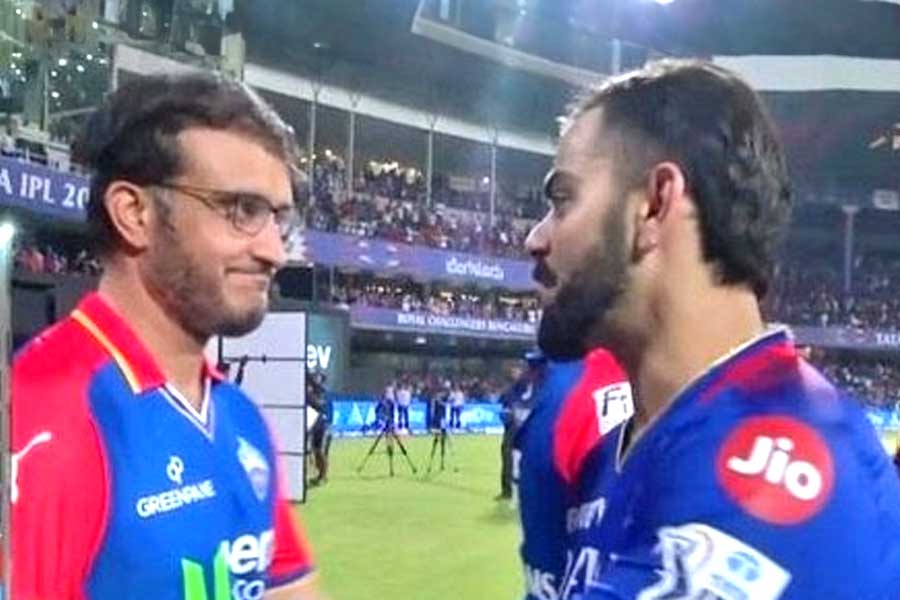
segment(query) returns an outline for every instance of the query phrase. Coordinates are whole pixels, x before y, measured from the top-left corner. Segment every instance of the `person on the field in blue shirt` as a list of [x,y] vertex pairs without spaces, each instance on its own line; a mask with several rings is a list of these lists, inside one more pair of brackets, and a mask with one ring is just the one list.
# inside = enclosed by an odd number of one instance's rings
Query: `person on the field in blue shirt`
[[495,499],[499,501],[512,499],[514,476],[513,467],[513,442],[518,431],[527,418],[533,405],[535,397],[535,388],[538,384],[546,361],[541,353],[536,351],[529,351],[525,356],[524,364],[517,367],[513,373],[514,381],[503,393],[500,398],[501,410],[500,416],[504,429],[501,445],[501,491]]
[[608,432],[632,414],[633,407],[630,388],[622,368],[608,351],[598,347],[581,359],[559,356],[560,360],[542,362],[539,377],[531,392],[531,408],[513,439],[522,537],[520,549],[526,584],[526,600],[553,600],[565,574],[568,548],[571,543],[571,511],[576,508],[586,460]]

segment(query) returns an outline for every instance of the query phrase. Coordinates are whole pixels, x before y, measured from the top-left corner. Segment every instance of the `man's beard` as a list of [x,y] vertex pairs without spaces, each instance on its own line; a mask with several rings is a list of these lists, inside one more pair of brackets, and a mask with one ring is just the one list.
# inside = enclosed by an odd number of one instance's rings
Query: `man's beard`
[[[627,283],[627,263],[624,226],[621,211],[614,211],[609,214],[603,235],[568,279],[562,282],[554,300],[544,308],[538,331],[538,346],[552,360],[563,361],[580,359],[601,342],[603,319],[622,297]],[[549,280],[556,277],[545,264],[539,264],[535,272],[544,272]]]
[[261,324],[269,304],[263,301],[256,306],[242,310],[234,307],[227,300],[221,278],[217,277],[215,271],[190,254],[185,248],[177,232],[167,223],[160,226],[152,253],[148,258],[146,274],[151,293],[164,309],[192,338],[204,343],[214,335],[241,336],[254,330]]

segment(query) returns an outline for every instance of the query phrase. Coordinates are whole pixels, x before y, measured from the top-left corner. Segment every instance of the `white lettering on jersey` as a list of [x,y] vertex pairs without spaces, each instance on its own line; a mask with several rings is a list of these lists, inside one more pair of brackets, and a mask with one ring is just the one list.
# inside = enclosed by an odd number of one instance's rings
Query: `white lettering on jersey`
[[33,448],[41,444],[47,443],[52,440],[52,433],[48,431],[43,431],[34,436],[20,451],[16,452],[11,455],[11,499],[12,503],[17,502],[19,495],[19,491],[17,478],[18,474],[19,466],[22,460]]
[[[273,561],[275,550],[275,535],[273,529],[268,529],[258,534],[244,534],[232,540],[224,540],[219,543],[213,562],[214,600],[261,600],[265,594],[266,575]],[[209,575],[204,567],[204,561],[196,561],[188,559],[181,559],[183,577],[199,580],[201,589],[197,597],[207,598],[206,579]],[[224,583],[231,586],[230,594],[226,597],[219,594],[219,586]]]
[[540,600],[558,600],[555,577],[552,573],[548,573],[527,564],[525,566],[525,572],[528,595]]
[[606,501],[604,497],[599,499],[568,509],[566,518],[567,530],[569,534],[579,530],[586,530],[601,523],[606,509]]
[[246,575],[253,572],[260,573],[265,573],[270,565],[274,554],[274,531],[270,529],[263,532],[258,536],[252,535],[243,535],[232,541],[222,542],[224,554],[228,563],[230,572],[235,575]]
[[599,550],[592,547],[581,547],[576,555],[570,550],[567,554],[567,563],[564,579],[558,595],[560,600],[571,600],[579,596],[572,595],[582,593],[586,590],[599,585],[599,576],[602,565],[602,558]]
[[274,555],[274,531],[270,529],[263,532],[258,536],[252,535],[243,535],[230,542],[222,542],[222,551],[234,580],[232,588],[232,599],[237,600],[261,600],[265,591],[265,580],[257,578],[247,580],[241,576],[248,576],[265,575],[271,565]]
[[237,579],[232,588],[232,598],[235,600],[261,600],[265,593],[265,580],[259,579],[249,581],[242,579]]
[[658,600],[662,599],[699,600],[711,597],[727,600],[778,600],[789,583],[791,575],[775,562],[744,542],[708,525],[692,523],[676,527],[664,527],[659,530],[657,552],[661,553],[663,568],[660,572],[660,581],[640,593],[636,600]]
[[774,485],[782,485],[794,498],[807,501],[815,499],[823,488],[823,477],[817,468],[809,462],[798,460],[792,460],[791,453],[795,447],[794,441],[786,437],[773,438],[766,436],[757,436],[749,456],[742,458],[735,455],[728,460],[728,469],[743,475],[756,475],[763,474],[765,480]]
[[136,503],[136,511],[140,517],[147,518],[173,511],[189,505],[215,497],[216,493],[212,480],[206,479],[197,484],[188,484],[176,489],[139,498]]

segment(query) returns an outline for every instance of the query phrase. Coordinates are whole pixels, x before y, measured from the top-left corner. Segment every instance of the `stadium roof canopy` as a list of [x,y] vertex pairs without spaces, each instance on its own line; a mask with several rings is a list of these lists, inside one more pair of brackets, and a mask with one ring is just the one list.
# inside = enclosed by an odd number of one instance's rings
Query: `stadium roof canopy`
[[247,2],[241,18],[252,63],[359,90],[395,103],[493,124],[497,127],[550,138],[556,130],[555,120],[583,83],[609,72],[616,53],[610,39],[622,39],[618,61],[625,68],[657,55],[706,56],[743,73],[766,95],[787,142],[792,166],[800,178],[828,188],[898,187],[895,153],[900,143],[900,50],[900,4],[893,1],[835,0],[788,2],[779,0],[676,0],[666,3],[649,0],[406,0],[365,3],[354,0],[255,0]]

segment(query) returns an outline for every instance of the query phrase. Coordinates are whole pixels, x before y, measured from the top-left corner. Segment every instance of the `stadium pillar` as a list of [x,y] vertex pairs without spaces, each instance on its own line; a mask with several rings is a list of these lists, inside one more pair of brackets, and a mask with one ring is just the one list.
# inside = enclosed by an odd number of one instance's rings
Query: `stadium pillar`
[[853,287],[853,265],[854,245],[855,217],[860,207],[856,205],[843,205],[842,210],[845,216],[844,225],[844,254],[843,269],[844,291],[845,295],[851,294]]
[[51,57],[49,52],[42,52],[35,65],[33,75],[29,77],[25,85],[24,100],[24,112],[27,122],[45,130],[48,124],[49,106],[49,78]]
[[334,297],[335,283],[335,268],[333,265],[329,267],[329,288],[328,293],[327,302],[331,302]]
[[315,202],[315,186],[314,177],[315,173],[314,169],[317,116],[317,108],[319,96],[323,86],[317,81],[312,83],[313,92],[312,99],[310,103],[310,121],[308,135],[308,174],[309,196],[311,202]]
[[350,93],[350,106],[348,128],[348,139],[346,171],[347,182],[346,180],[347,198],[349,199],[352,195],[354,191],[355,153],[356,110],[361,97],[358,93]]
[[499,135],[498,131],[495,127],[492,132],[492,136],[490,162],[490,194],[489,198],[490,204],[490,224],[492,228],[495,224],[496,203],[497,189],[497,163],[498,141]]
[[429,128],[426,141],[426,203],[429,208],[432,206],[433,178],[434,143],[435,129],[438,117],[436,114],[430,114],[428,117]]

